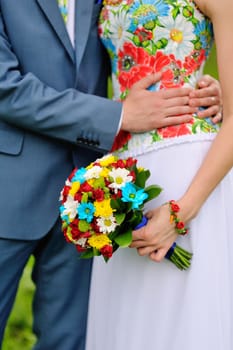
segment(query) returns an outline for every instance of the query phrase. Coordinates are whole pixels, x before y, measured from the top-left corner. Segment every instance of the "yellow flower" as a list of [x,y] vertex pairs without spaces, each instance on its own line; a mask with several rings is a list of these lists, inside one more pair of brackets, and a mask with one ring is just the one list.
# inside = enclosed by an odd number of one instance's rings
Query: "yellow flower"
[[86,181],[88,182],[87,183],[92,187],[94,186],[95,180],[96,179],[90,179]]
[[92,168],[93,168],[94,164],[93,162],[91,163],[87,166],[86,165],[86,170],[88,170]]
[[104,217],[108,217],[112,215],[113,211],[113,210],[110,205],[110,199],[104,199],[103,201],[99,202],[94,202],[95,210],[94,216],[99,217],[97,216]]
[[107,178],[108,175],[110,170],[107,168],[103,168],[100,173],[100,175],[104,177],[105,178]]
[[111,244],[111,241],[106,234],[98,234],[100,235],[95,235],[91,236],[88,240],[88,242],[90,246],[99,250],[105,246]]
[[111,164],[115,162],[117,159],[116,157],[110,154],[111,155],[108,155],[104,157],[101,160],[100,158],[99,164],[104,167],[106,167]]
[[74,196],[79,189],[80,187],[80,182],[78,181],[76,181],[72,183],[71,188],[69,192],[70,195],[73,196]]

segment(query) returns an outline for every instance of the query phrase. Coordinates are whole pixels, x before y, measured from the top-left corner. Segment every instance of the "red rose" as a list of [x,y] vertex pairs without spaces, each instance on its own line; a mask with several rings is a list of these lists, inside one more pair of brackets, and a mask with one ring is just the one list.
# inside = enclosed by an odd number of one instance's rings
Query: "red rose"
[[136,175],[134,171],[133,170],[129,172],[131,173],[128,175],[132,176],[133,180],[133,183],[136,179]]
[[113,253],[113,247],[110,245],[105,245],[104,247],[100,249],[101,254],[105,257],[107,258],[111,258]]
[[64,203],[67,199],[67,197],[69,193],[71,187],[66,185],[65,185],[62,191],[62,197],[63,195],[62,203]]
[[69,176],[68,179],[71,180],[75,174],[75,173],[78,169],[76,166],[76,169],[75,167]]
[[185,226],[183,222],[181,221],[180,221],[176,223],[176,228],[179,229],[184,229]]
[[171,209],[172,211],[176,213],[177,212],[179,212],[180,208],[178,204],[172,201],[170,201]]
[[87,250],[83,247],[79,245],[75,245],[76,249],[79,253],[84,252]]
[[114,191],[111,195],[111,198],[114,199],[122,198],[122,191],[120,190],[118,190],[116,194]]
[[120,159],[118,160],[116,160],[118,161],[114,163],[114,167],[116,168],[120,168],[124,169],[125,168],[125,164],[124,160]]
[[86,182],[84,182],[84,183],[80,185],[80,192],[90,192],[94,189]]
[[78,192],[76,192],[74,196],[74,200],[80,202],[81,202],[82,197],[82,193]]
[[126,167],[129,168],[130,168],[137,164],[137,159],[135,159],[131,157],[130,157],[126,159]]
[[93,196],[94,200],[99,201],[103,201],[104,197],[104,191],[101,189],[98,188],[93,191]]

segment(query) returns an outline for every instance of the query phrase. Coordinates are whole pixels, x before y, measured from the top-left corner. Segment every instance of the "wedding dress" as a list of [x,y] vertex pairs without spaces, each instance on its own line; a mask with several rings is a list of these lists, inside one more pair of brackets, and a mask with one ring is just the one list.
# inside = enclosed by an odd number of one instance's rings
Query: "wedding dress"
[[[165,259],[160,263],[151,262],[147,257],[140,257],[134,249],[119,249],[106,264],[101,256],[94,259],[89,308],[86,350],[140,350],[144,349],[157,350],[233,350],[233,335],[232,331],[233,319],[233,231],[232,224],[233,176],[231,171],[208,198],[198,215],[189,225],[189,234],[178,238],[176,243],[194,253],[191,266],[187,271],[181,271],[169,261]],[[191,0],[105,0],[101,13],[99,25],[100,36],[111,57],[114,99],[123,99],[134,83],[148,74],[162,70],[163,74],[161,82],[151,87],[151,91],[178,86],[194,86],[201,75],[213,41],[212,25]],[[114,145],[120,157],[132,156],[138,158],[138,164],[151,170],[150,183],[158,184],[164,189],[159,197],[148,204],[147,209],[158,206],[171,199],[178,199],[184,193],[194,176],[219,129],[208,120],[204,121],[194,116],[191,122],[177,126],[163,128],[146,133],[134,135],[120,134]]]

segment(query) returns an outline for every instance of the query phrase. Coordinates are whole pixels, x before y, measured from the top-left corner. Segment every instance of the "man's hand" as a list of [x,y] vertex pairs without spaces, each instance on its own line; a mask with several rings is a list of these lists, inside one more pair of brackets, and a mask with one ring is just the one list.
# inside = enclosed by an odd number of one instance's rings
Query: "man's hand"
[[158,82],[161,78],[161,73],[156,73],[156,74],[148,76],[135,83],[126,99],[123,103],[123,116],[121,129],[130,132],[144,132],[158,128],[187,122],[191,120],[192,114],[197,112],[197,107],[189,106],[189,96],[191,92],[192,88],[174,88],[156,91],[152,91],[146,90],[152,85]]
[[[186,88],[174,88],[155,91],[149,91],[148,89],[150,86],[159,82],[161,78],[161,73],[148,76],[142,79],[133,86],[129,94],[123,104],[123,116],[121,129],[126,131],[138,133],[152,130],[158,128],[184,123],[190,121],[194,113],[197,113],[198,117],[203,118],[211,117],[213,122],[216,123],[222,119],[221,106],[221,90],[219,82],[209,75],[204,75],[198,82],[198,89]],[[199,107],[207,107],[203,110],[199,111]]]
[[222,120],[222,102],[221,89],[219,81],[208,75],[204,75],[198,82],[198,89],[191,91],[190,96],[190,100],[189,105],[195,107],[206,107],[202,110],[197,112],[198,118],[204,118],[211,117],[214,124]]

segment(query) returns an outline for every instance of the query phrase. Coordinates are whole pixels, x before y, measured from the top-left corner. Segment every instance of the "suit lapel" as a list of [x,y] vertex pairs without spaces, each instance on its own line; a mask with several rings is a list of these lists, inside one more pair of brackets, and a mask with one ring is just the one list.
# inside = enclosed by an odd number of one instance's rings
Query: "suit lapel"
[[[67,31],[65,25],[64,21],[61,15],[57,4],[57,0],[36,0],[56,33],[60,40],[64,46],[73,62],[75,61],[74,49],[73,48]],[[84,2],[84,4],[86,0],[82,0],[79,2]]]
[[94,0],[76,0],[75,17],[75,37],[76,59],[76,63],[77,71],[78,71],[85,48],[87,41],[90,29]]

